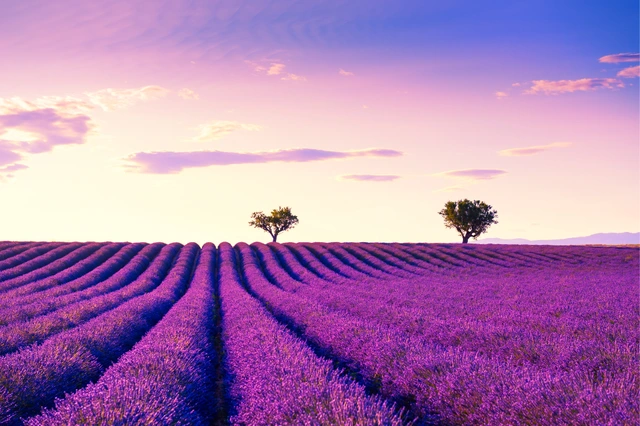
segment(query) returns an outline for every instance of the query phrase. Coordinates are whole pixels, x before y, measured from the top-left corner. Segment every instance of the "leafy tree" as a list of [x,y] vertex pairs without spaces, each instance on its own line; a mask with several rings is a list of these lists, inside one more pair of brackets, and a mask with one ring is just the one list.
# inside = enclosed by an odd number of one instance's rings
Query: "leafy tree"
[[269,216],[266,215],[262,212],[254,212],[251,216],[252,219],[249,223],[251,226],[262,229],[270,234],[275,243],[278,235],[282,232],[291,229],[299,223],[297,216],[293,215],[289,207],[279,207],[278,209],[274,209]]
[[486,232],[491,225],[499,223],[495,220],[497,217],[497,211],[492,209],[492,206],[478,200],[471,201],[467,199],[456,201],[448,201],[443,209],[438,213],[444,218],[446,228],[455,228],[463,239],[462,243],[468,243],[469,238],[477,239],[478,236]]

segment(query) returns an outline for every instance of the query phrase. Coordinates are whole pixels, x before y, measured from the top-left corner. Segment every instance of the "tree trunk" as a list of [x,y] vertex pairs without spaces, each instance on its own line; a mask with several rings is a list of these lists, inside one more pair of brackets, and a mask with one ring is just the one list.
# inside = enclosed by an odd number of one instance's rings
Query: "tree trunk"
[[272,236],[273,238],[273,240],[271,241],[276,242],[277,238],[277,234],[276,234]]
[[463,241],[461,242],[465,244],[469,242],[469,240],[470,236],[463,236]]

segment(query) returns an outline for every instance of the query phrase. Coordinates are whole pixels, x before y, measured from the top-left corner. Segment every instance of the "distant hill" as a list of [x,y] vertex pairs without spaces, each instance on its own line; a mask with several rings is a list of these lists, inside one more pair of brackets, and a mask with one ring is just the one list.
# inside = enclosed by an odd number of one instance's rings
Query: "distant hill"
[[512,239],[488,238],[479,240],[475,243],[488,244],[520,244],[543,245],[575,245],[598,244],[613,245],[636,244],[640,244],[640,233],[632,233],[627,232],[623,233],[600,233],[582,237],[575,237],[563,239],[545,240]]

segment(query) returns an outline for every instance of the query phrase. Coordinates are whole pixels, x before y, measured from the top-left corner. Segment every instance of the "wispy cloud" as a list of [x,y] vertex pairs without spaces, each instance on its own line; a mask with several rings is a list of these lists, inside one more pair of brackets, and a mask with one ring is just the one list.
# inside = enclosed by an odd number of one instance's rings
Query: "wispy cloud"
[[534,80],[531,88],[524,92],[526,94],[537,94],[541,93],[554,95],[564,93],[570,93],[578,91],[591,91],[599,89],[613,89],[625,87],[624,85],[620,80],[612,78],[582,78],[584,79],[572,80],[560,80],[556,81],[542,80]]
[[169,90],[159,86],[143,86],[145,87],[130,89],[117,89],[109,88],[93,92],[86,93],[92,103],[97,105],[106,111],[111,111],[131,106],[138,102],[158,99],[167,95]]
[[186,100],[195,100],[199,99],[199,96],[196,92],[192,90],[187,88],[183,88],[178,92],[178,96]]
[[505,98],[509,96],[508,93],[500,91],[499,91],[495,93],[496,98],[499,100]]
[[385,182],[397,180],[401,177],[397,175],[380,175],[358,174],[354,174],[352,175],[344,175],[340,176],[340,180],[350,180],[372,182]]
[[258,72],[262,72],[267,70],[267,67],[265,66],[252,61],[246,60],[245,59],[244,63],[251,67],[254,71]]
[[200,134],[194,138],[195,141],[204,142],[218,140],[227,135],[238,130],[257,131],[261,129],[261,127],[257,125],[237,122],[238,121],[217,121],[199,126]]
[[282,63],[276,62],[271,62],[267,65],[251,61],[245,61],[253,70],[259,73],[262,73],[268,76],[277,76],[282,75],[281,80],[298,81],[298,82],[307,81],[306,77],[293,73],[285,72],[286,65]]
[[498,154],[502,156],[525,156],[537,154],[546,151],[558,148],[562,148],[566,147],[571,146],[571,142],[557,142],[557,143],[519,148],[512,148],[499,151],[498,150]]
[[268,69],[266,71],[267,75],[278,75],[282,73],[285,67],[285,64],[279,63],[272,63]]
[[617,73],[618,78],[619,77],[626,78],[631,78],[640,77],[640,66],[635,66],[633,67],[629,67],[624,69]]
[[72,114],[86,113],[95,108],[95,105],[87,100],[71,96],[43,96],[30,101],[19,97],[5,98],[0,98],[0,114],[9,114],[12,112],[32,111],[51,108],[61,113]]
[[302,148],[250,153],[215,151],[176,152],[142,152],[133,154],[126,159],[128,163],[126,167],[132,171],[143,173],[168,174],[178,173],[187,168],[230,165],[239,164],[254,164],[274,162],[307,162],[358,157],[381,157],[385,158],[401,156],[403,152],[386,149],[371,149],[352,151],[331,151]]
[[303,81],[307,81],[306,77],[299,75],[291,73],[288,73],[287,75],[281,78],[281,80],[285,80],[298,81],[302,82]]
[[443,188],[433,191],[436,192],[454,192],[462,190],[466,189],[465,188],[460,186],[449,186],[444,188]]
[[438,173],[437,172],[436,176],[450,177],[471,180],[489,180],[498,177],[507,173],[506,171],[497,169],[463,169],[461,170],[454,170]]
[[339,72],[340,75],[350,77],[348,76],[353,76],[354,74],[353,72],[347,71],[343,69],[340,69]]
[[604,56],[599,59],[599,62],[604,63],[615,63],[632,62],[636,62],[640,61],[640,53],[620,53],[616,54]]

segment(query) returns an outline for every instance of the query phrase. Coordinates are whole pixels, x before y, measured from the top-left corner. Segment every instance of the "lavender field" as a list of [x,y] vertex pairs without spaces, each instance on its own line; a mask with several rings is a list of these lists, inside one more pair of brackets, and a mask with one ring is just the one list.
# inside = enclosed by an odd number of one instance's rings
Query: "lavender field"
[[639,423],[639,251],[637,247],[500,246],[445,244],[307,243],[263,244],[185,244],[0,242],[0,424],[55,425],[89,424],[384,425],[634,425]]

